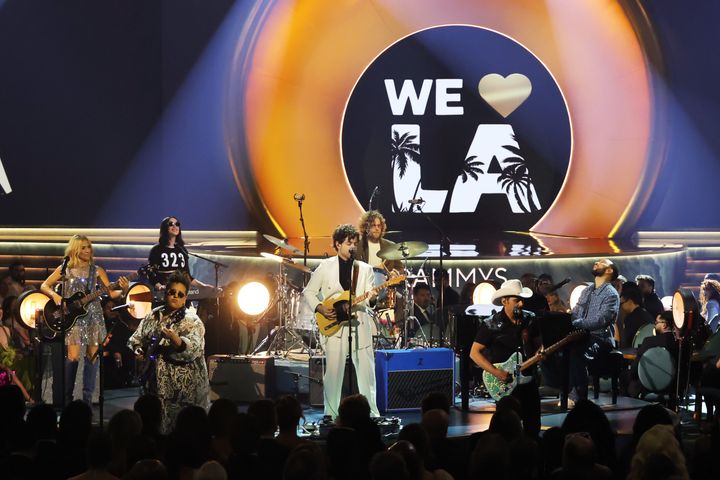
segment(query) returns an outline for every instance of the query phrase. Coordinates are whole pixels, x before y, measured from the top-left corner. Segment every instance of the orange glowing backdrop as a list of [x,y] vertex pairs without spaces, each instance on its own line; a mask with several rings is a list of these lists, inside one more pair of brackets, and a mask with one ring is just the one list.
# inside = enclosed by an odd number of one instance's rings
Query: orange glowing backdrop
[[[599,238],[612,237],[629,213],[643,202],[640,184],[657,173],[657,166],[647,160],[654,111],[649,74],[638,28],[642,21],[632,17],[620,2],[608,0],[444,0],[336,0],[332,1],[280,0],[258,15],[262,24],[252,38],[253,50],[242,65],[233,66],[246,77],[240,88],[231,77],[229,101],[238,100],[245,127],[243,139],[248,157],[241,158],[229,138],[228,145],[236,180],[246,200],[265,209],[272,222],[289,238],[302,236],[292,195],[297,192],[306,193],[305,218],[314,235],[328,235],[338,223],[355,223],[363,209],[355,197],[346,178],[341,156],[340,131],[345,105],[358,78],[378,54],[398,40],[418,30],[444,24],[469,24],[495,30],[514,38],[534,53],[551,71],[567,100],[573,135],[573,151],[563,187],[549,210],[530,230],[536,233]],[[229,127],[228,136],[241,134]],[[248,48],[246,40],[238,48]]]

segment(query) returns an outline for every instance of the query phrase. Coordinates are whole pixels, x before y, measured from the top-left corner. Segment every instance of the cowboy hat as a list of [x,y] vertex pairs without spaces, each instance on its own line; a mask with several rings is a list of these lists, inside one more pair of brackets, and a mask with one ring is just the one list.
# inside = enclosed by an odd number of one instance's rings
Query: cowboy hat
[[512,296],[526,298],[530,298],[533,294],[532,290],[526,287],[523,287],[520,280],[512,279],[504,282],[501,286],[492,296],[492,303],[497,306],[502,305],[501,298]]

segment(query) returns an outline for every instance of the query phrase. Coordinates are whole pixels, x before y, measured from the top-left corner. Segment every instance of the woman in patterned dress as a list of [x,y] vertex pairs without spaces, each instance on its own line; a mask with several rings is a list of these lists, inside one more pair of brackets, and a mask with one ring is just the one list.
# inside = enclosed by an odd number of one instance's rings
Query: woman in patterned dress
[[[77,318],[71,329],[66,333],[65,340],[67,355],[65,366],[65,398],[66,404],[72,400],[79,359],[83,346],[86,353],[83,372],[83,399],[86,403],[91,404],[95,386],[99,362],[95,355],[106,334],[100,298],[97,298],[86,305],[87,313]],[[110,282],[104,269],[94,263],[92,243],[85,235],[72,235],[65,250],[65,256],[69,258],[63,288],[63,296],[67,298],[78,292],[89,293],[95,291],[98,283],[109,288]],[[61,279],[61,265],[41,284],[41,291],[50,297],[57,305],[61,305],[62,297],[52,289]],[[112,298],[121,298],[128,288],[128,279],[120,276],[118,283],[122,290],[114,290],[109,293]]]
[[154,309],[143,319],[137,329],[128,341],[128,346],[140,357],[145,355],[154,338],[159,339],[152,355],[156,358],[155,376],[148,379],[147,390],[160,398],[163,412],[162,431],[168,434],[173,428],[178,414],[183,407],[191,405],[208,408],[209,387],[208,374],[204,356],[204,325],[198,316],[185,308],[185,303],[189,286],[189,280],[184,274],[176,273],[170,276],[165,288],[165,304]]

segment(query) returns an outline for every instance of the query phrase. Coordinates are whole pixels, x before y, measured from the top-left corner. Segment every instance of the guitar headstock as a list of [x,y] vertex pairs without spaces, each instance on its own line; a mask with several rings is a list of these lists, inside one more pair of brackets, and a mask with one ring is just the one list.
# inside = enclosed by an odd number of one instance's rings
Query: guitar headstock
[[406,280],[407,276],[403,274],[404,275],[400,275],[393,277],[392,277],[386,282],[384,283],[388,286],[390,286],[398,284]]

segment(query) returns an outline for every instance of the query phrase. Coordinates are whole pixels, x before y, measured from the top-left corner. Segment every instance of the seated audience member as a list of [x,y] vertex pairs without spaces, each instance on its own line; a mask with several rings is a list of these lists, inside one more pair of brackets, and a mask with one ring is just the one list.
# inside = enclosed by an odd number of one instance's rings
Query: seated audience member
[[652,479],[689,479],[685,456],[671,426],[667,425],[656,425],[651,428],[641,437],[632,460],[630,473],[627,478],[631,480]]
[[275,405],[277,414],[277,423],[279,428],[279,432],[276,438],[276,443],[290,450],[304,441],[298,435],[298,429],[300,420],[304,418],[302,406],[298,400],[292,396],[288,395],[280,398]]
[[470,474],[469,478],[474,480],[489,479],[504,479],[509,478],[510,462],[510,450],[508,442],[500,435],[492,433],[487,433],[479,438],[470,458]]
[[233,421],[238,413],[238,408],[235,402],[228,399],[220,398],[213,402],[208,413],[208,419],[212,440],[211,442],[212,458],[219,461],[224,464],[227,462],[232,454],[232,448],[231,437]]
[[87,463],[88,467],[87,471],[79,475],[70,478],[70,480],[110,480],[120,478],[110,473],[108,468],[111,462],[113,449],[110,437],[106,434],[102,432],[95,432],[90,437],[87,450]]
[[626,478],[630,468],[630,464],[639,440],[645,432],[654,426],[659,424],[664,425],[673,425],[673,418],[670,411],[660,404],[649,404],[642,408],[638,413],[633,424],[632,439],[630,443],[624,446],[619,454],[619,471],[618,473],[620,478]]
[[641,290],[633,282],[626,282],[622,288],[622,293],[620,296],[620,308],[624,314],[623,316],[622,327],[620,334],[620,348],[627,348],[632,346],[635,335],[639,329],[645,325],[652,324],[655,318],[642,307],[643,300]]
[[383,451],[374,455],[370,463],[370,475],[373,480],[411,480],[404,459],[396,453],[387,451]]
[[163,463],[156,459],[144,459],[135,463],[127,474],[123,478],[123,480],[166,480],[168,477],[168,473],[166,468]]
[[444,410],[448,415],[450,412],[450,401],[445,393],[439,392],[433,392],[426,395],[421,402],[421,413],[425,414],[424,413],[430,410],[437,409]]
[[643,306],[654,318],[665,310],[664,309],[662,302],[655,291],[655,279],[649,275],[636,275],[635,280],[642,294],[643,300]]
[[716,332],[720,323],[720,275],[716,274],[706,274],[700,287],[699,300],[701,310],[701,314],[705,320],[707,326],[712,333]]
[[566,435],[579,432],[587,432],[592,439],[597,456],[597,462],[608,467],[613,471],[616,469],[617,461],[615,446],[616,434],[603,410],[596,404],[586,399],[577,401],[574,407],[567,415],[562,425],[562,429]]
[[643,389],[639,379],[638,366],[641,358],[650,348],[659,347],[663,347],[669,351],[673,359],[677,362],[678,347],[673,330],[673,321],[672,312],[665,312],[657,316],[655,323],[655,335],[645,338],[638,348],[636,357],[631,366],[628,378],[628,373],[621,374],[621,383],[624,387],[628,395],[636,397],[642,393]]
[[310,442],[306,442],[298,446],[292,451],[285,464],[282,478],[285,480],[324,480],[328,478],[325,458],[322,452],[318,446]]
[[[406,439],[399,438],[399,440],[388,448],[389,453],[394,453],[402,457],[405,463],[411,479],[428,480],[452,480],[452,476],[447,472],[441,469],[436,470],[432,472],[428,471],[425,467],[423,453],[417,449],[413,443]],[[417,431],[410,435],[418,441],[420,435],[416,435]],[[417,424],[410,424],[416,426],[422,428]],[[402,436],[402,430],[400,435]]]
[[576,432],[566,436],[563,449],[562,462],[562,467],[554,472],[550,477],[552,480],[591,479],[595,480],[612,479],[613,475],[611,471],[607,466],[595,462],[596,455],[593,440],[587,432]]

